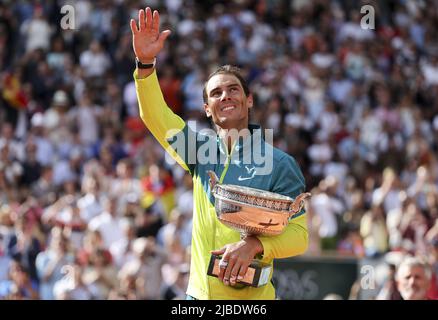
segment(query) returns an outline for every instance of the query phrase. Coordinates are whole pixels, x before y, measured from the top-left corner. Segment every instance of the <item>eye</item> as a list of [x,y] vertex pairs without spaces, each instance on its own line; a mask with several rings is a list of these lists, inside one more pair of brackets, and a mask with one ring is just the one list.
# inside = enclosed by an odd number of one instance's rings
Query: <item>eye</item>
[[217,91],[215,91],[211,93],[211,97],[220,97],[221,96],[221,92]]
[[237,87],[232,87],[230,90],[230,92],[238,92],[239,91]]

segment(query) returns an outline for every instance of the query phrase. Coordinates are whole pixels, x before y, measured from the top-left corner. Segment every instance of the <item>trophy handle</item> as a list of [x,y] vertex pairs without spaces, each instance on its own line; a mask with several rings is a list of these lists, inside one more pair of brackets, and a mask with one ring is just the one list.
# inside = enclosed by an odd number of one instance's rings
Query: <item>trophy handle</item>
[[311,196],[311,193],[307,192],[308,193],[302,193],[295,198],[295,199],[290,206],[289,211],[289,218],[293,217],[296,214],[302,210],[305,204],[306,197],[307,198]]
[[209,183],[210,185],[211,190],[213,191],[215,186],[218,184],[219,184],[219,179],[215,173],[214,171],[209,170],[207,172],[210,177]]

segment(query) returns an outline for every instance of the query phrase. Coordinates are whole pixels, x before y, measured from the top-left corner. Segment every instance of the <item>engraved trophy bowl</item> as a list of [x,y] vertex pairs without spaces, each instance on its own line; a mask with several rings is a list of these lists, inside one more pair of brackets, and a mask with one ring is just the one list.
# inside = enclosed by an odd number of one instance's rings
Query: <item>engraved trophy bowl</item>
[[[305,199],[312,195],[309,193],[302,193],[294,199],[283,195],[263,190],[248,187],[226,184],[220,184],[217,175],[212,171],[208,171],[210,178],[210,183],[211,191],[215,199],[215,210],[218,220],[228,227],[240,233],[241,239],[251,235],[275,236],[281,234],[289,223],[289,219],[300,213],[305,204]],[[267,284],[272,267],[270,264],[264,263],[257,259],[253,259],[242,281],[238,281],[241,286],[248,286],[259,287]],[[220,263],[221,257],[212,254],[208,269],[207,274],[211,276],[218,277],[220,270]]]
[[220,184],[216,174],[212,171],[208,171],[210,178],[210,183],[211,191],[215,199],[215,209],[218,219],[227,226],[239,232],[242,237],[249,235],[254,235],[273,236],[281,234],[288,224],[289,220],[301,211],[305,204],[305,199],[311,196],[309,192],[299,194],[295,199],[275,193],[263,190],[241,186],[225,184]]

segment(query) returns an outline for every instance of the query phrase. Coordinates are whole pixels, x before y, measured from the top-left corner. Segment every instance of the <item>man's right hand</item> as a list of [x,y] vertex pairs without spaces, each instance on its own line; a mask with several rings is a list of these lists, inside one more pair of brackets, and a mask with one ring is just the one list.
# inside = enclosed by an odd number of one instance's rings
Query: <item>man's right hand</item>
[[[145,64],[153,62],[155,58],[162,49],[164,45],[164,42],[171,32],[170,30],[165,30],[160,33],[159,28],[160,19],[158,11],[156,10],[152,13],[151,9],[148,7],[144,10],[139,10],[139,17],[138,26],[134,19],[131,19],[130,24],[133,37],[133,49],[136,56],[140,62]],[[152,69],[150,70],[146,70],[149,74],[152,73]]]

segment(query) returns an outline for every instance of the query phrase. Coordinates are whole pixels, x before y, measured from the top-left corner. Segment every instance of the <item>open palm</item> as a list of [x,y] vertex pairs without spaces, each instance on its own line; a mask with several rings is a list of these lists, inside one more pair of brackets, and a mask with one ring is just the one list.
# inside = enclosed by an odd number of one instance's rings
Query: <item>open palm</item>
[[139,10],[139,18],[138,27],[134,19],[131,19],[130,24],[133,37],[133,49],[135,54],[140,61],[144,63],[152,62],[157,55],[162,49],[164,45],[164,42],[170,34],[170,30],[166,30],[160,33],[159,29],[160,19],[159,14],[156,10],[152,13],[151,9],[148,7],[144,10]]

